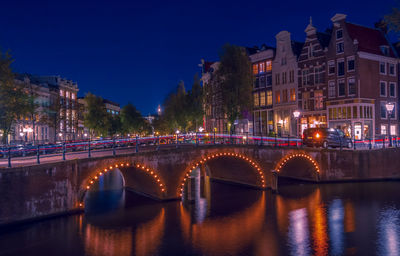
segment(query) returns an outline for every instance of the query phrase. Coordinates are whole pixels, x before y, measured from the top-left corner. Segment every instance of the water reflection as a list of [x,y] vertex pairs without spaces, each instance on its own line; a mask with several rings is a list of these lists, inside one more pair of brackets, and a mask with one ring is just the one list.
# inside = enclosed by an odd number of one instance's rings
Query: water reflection
[[309,237],[309,229],[307,216],[307,212],[305,208],[300,209],[289,212],[289,216],[290,222],[288,234],[288,238],[290,250],[290,254],[293,255],[303,256],[304,255],[310,255],[311,251]]
[[381,255],[386,255],[391,256],[400,255],[400,213],[398,209],[393,208],[389,208],[382,211],[379,218],[378,229],[378,253]]
[[341,255],[343,254],[344,244],[344,211],[343,207],[342,200],[338,199],[334,199],[331,203],[329,207],[329,234],[331,242],[331,249],[330,254],[333,255]]
[[181,223],[184,239],[192,245],[196,249],[202,252],[203,255],[221,255],[227,253],[231,255],[239,254],[250,243],[259,237],[265,218],[265,191],[259,197],[255,203],[239,212],[225,216],[220,216],[213,218],[208,218],[201,222],[193,221],[190,216],[190,213],[182,203],[180,206],[180,215]]

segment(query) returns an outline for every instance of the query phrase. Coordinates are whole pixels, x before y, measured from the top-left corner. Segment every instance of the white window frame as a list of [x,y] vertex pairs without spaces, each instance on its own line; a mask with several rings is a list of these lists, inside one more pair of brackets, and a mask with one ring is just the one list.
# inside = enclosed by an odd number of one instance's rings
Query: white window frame
[[[395,98],[396,98],[397,94],[396,87],[397,89],[397,85],[396,82],[389,82],[388,91],[388,97]],[[390,93],[390,85],[393,84],[394,86],[394,96],[391,96]]]
[[[346,66],[345,68],[346,63],[344,59],[338,59],[337,62],[337,66],[336,64],[337,69],[337,73],[336,71],[338,77],[342,77],[345,76],[346,72]],[[343,63],[343,68],[344,66],[343,71],[344,71],[343,75],[339,75],[339,63]]]
[[340,89],[339,83],[340,84],[342,81],[345,86],[344,88],[346,88],[346,83],[345,79],[339,79],[337,82],[337,97],[345,97],[346,95],[346,91],[345,89],[344,95],[340,95],[339,93]]
[[350,93],[350,80],[354,80],[354,84],[357,89],[356,82],[356,81],[355,77],[349,77],[347,80],[348,95],[349,96],[355,96],[356,94],[357,93],[351,94]]
[[[380,94],[379,92],[380,97],[386,97],[388,96],[388,92],[387,94],[388,91],[387,88],[388,90],[387,86],[387,82],[385,81],[380,81],[379,84],[379,90]],[[381,85],[382,83],[385,84],[385,95],[382,95],[381,92]]]
[[[329,81],[328,82],[328,98],[335,98],[336,96],[336,84],[335,80],[331,80]],[[332,97],[329,92],[330,92],[330,88],[331,86],[329,85],[333,84],[333,90],[335,93],[334,97],[333,95]]]
[[[383,135],[387,135],[388,134],[387,131],[388,133],[388,128],[386,124],[381,124],[380,130],[380,134]],[[385,133],[381,132],[383,131],[382,127],[385,127]]]
[[[387,67],[386,62],[379,62],[379,73],[385,75],[387,74]],[[385,69],[384,72],[381,72],[381,64],[384,64]]]
[[336,71],[331,73],[330,71],[330,67],[333,67],[331,66],[335,67],[335,61],[334,60],[330,60],[329,62],[328,60],[328,75],[335,75]]
[[[397,136],[397,125],[395,124],[391,124],[390,127],[390,132],[391,136]],[[392,131],[392,127],[394,127],[394,131]]]
[[[354,72],[355,70],[355,57],[353,56],[349,57],[347,57],[346,64],[347,64],[346,67],[347,72]],[[348,69],[349,64],[348,66],[349,61],[350,61],[353,60],[354,62],[354,68],[350,70],[351,69]]]
[[[344,43],[342,40],[341,42],[337,42],[336,45],[336,54],[343,54],[344,52]],[[339,44],[343,44],[343,48],[341,52],[338,52],[338,46]]]
[[[388,63],[388,74],[391,76],[396,76],[396,64],[392,63]],[[394,73],[392,74],[390,74],[390,66],[393,65],[393,67]]]
[[[343,39],[343,29],[337,29],[336,32],[336,40],[338,40]],[[342,33],[342,37],[338,38],[337,36],[339,31],[341,31]]]

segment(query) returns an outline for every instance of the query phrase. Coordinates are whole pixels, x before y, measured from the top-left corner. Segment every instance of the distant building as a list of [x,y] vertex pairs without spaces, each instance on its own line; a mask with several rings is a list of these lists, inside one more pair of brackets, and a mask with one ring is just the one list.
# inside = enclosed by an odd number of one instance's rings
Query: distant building
[[120,109],[120,104],[116,103],[106,99],[103,99],[103,101],[105,105],[107,112],[113,115],[119,115],[120,113],[121,107]]
[[272,82],[272,62],[275,52],[275,48],[264,45],[260,49],[256,48],[247,48],[250,60],[252,63],[252,71],[254,76],[253,95],[254,104],[253,109],[252,126],[251,133],[255,135],[262,135],[266,136],[274,131],[273,99]]
[[291,40],[291,34],[287,31],[281,31],[276,36],[276,51],[274,59],[272,63],[272,72],[273,82],[272,84],[273,94],[274,130],[278,136],[297,136],[297,131],[296,120],[293,114],[294,111],[298,110],[298,59],[302,50],[304,43],[297,42]]

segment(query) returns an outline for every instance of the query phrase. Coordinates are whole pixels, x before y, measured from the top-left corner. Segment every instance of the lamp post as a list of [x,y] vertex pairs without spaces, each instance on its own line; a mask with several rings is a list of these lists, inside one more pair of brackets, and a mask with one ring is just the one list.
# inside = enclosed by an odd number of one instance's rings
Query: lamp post
[[178,148],[178,136],[180,132],[179,130],[176,130],[175,134],[176,132],[176,148]]
[[298,136],[298,119],[300,115],[301,114],[299,110],[295,110],[293,113],[293,115],[295,119],[295,124],[296,130],[295,134],[297,138]]
[[[64,162],[66,160],[65,155],[66,151],[65,146],[65,139],[62,144],[62,158]],[[62,139],[63,133],[62,135],[61,131],[58,135],[59,135],[60,139],[61,141]]]
[[390,122],[390,118],[395,106],[394,107],[394,103],[390,102],[389,102],[385,105],[388,115],[388,125],[389,143],[389,147],[392,147],[391,130]]

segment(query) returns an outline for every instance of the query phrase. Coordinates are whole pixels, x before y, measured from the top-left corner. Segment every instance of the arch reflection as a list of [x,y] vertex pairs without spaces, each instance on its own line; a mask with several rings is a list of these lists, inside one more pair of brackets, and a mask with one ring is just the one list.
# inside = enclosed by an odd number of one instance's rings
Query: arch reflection
[[400,210],[393,208],[383,210],[380,214],[380,219],[378,225],[378,255],[387,255],[389,256],[400,255]]
[[233,255],[237,254],[253,241],[261,234],[265,216],[265,192],[262,193],[258,200],[249,207],[242,211],[228,216],[214,219],[206,219],[200,223],[192,223],[190,214],[181,203],[180,206],[180,218],[184,239],[193,245],[193,247],[201,250],[203,254],[211,255],[218,254],[228,254]]

